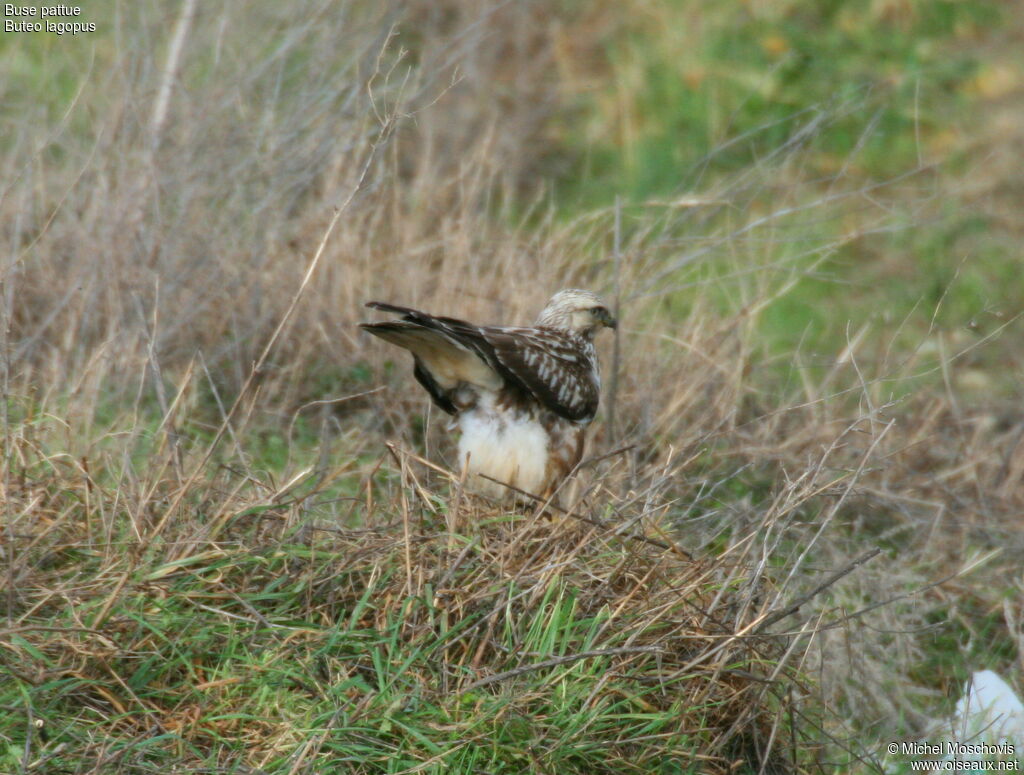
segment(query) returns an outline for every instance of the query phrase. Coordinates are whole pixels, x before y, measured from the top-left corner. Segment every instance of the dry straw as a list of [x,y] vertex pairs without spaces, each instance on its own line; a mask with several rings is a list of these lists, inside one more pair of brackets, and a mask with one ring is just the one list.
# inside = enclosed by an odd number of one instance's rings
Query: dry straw
[[[1,176],[3,429],[3,597],[0,753],[20,772],[312,772],[329,771],[437,771],[628,772],[675,771],[776,773],[879,765],[869,737],[894,718],[918,730],[935,692],[919,669],[939,617],[1022,621],[1018,600],[996,609],[984,586],[1019,574],[1024,446],[1014,413],[965,405],[954,388],[973,355],[1000,332],[965,345],[930,327],[853,325],[835,352],[775,351],[761,336],[765,311],[842,249],[891,233],[932,204],[907,190],[932,174],[926,167],[886,181],[806,180],[803,151],[849,104],[794,120],[792,138],[759,164],[678,199],[598,209],[564,221],[537,180],[552,160],[539,156],[559,105],[564,52],[549,19],[531,4],[411,4],[401,9],[346,4],[337,14],[315,3],[183,5],[173,48],[156,52],[147,37],[166,22],[133,5],[61,122],[27,109],[10,125]],[[596,423],[588,459],[558,506],[510,511],[474,498],[452,473],[450,437],[401,364],[357,334],[363,301],[377,297],[484,322],[528,322],[551,291],[571,284],[611,293],[622,307],[622,341],[601,356],[614,367],[614,428]],[[601,25],[580,28],[576,44],[599,46]],[[267,24],[286,31],[267,43]],[[822,237],[820,222],[844,224]]]

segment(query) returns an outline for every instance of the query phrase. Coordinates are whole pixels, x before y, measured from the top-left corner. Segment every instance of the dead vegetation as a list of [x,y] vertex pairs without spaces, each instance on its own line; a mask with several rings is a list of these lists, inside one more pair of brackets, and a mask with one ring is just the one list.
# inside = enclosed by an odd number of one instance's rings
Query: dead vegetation
[[[958,678],[937,672],[935,638],[955,627],[952,650],[966,661],[986,643],[1003,665],[1019,664],[1019,566],[1024,463],[1020,410],[1010,400],[970,401],[978,354],[1016,321],[966,341],[924,320],[856,321],[834,352],[776,351],[759,334],[767,310],[844,247],[867,245],[932,214],[936,198],[913,187],[938,180],[928,165],[884,181],[809,178],[801,153],[829,123],[817,114],[769,159],[681,198],[559,216],[538,182],[549,117],[558,104],[564,32],[533,5],[450,3],[379,9],[352,3],[336,16],[313,3],[196,10],[180,56],[146,44],[161,26],[142,6],[125,11],[120,48],[105,49],[64,118],[24,114],[5,145],[1,232],[8,249],[3,271],[3,612],[0,663],[12,679],[0,694],[0,761],[20,772],[405,772],[783,772],[880,767],[878,734],[915,734]],[[483,321],[528,321],[551,290],[572,284],[613,292],[623,303],[613,427],[598,423],[568,511],[550,520],[472,502],[449,477],[449,438],[406,372],[356,333],[364,301],[378,297]],[[162,115],[154,102],[168,76],[178,82]],[[255,33],[269,24],[287,32],[272,42]],[[1003,349],[1007,371],[1021,368],[1012,348]]]
[[[768,772],[792,771],[790,744],[798,734],[803,755],[819,741],[806,738],[792,701],[801,649],[788,633],[772,633],[767,626],[793,612],[771,609],[771,585],[731,558],[693,560],[663,539],[644,540],[634,517],[632,529],[504,513],[460,499],[456,507],[442,514],[443,500],[416,486],[400,489],[397,501],[361,505],[370,516],[356,529],[305,519],[300,504],[253,506],[230,500],[220,505],[224,519],[174,524],[163,537],[163,551],[132,545],[108,558],[97,557],[86,534],[100,529],[98,516],[111,506],[84,476],[58,496],[32,499],[38,535],[20,537],[24,550],[14,568],[19,590],[12,613],[21,624],[5,629],[5,664],[26,687],[61,687],[62,699],[93,719],[89,738],[75,740],[74,757],[97,771],[135,771],[160,755],[118,757],[108,746],[117,738],[167,735],[205,751],[244,743],[245,753],[232,759],[256,770],[284,761],[306,769],[345,750],[345,736],[331,729],[377,723],[386,708],[398,724],[426,724],[425,733],[453,740],[437,760],[458,760],[461,747],[485,748],[511,733],[518,736],[542,769],[564,766],[604,772],[645,771],[673,760],[699,762],[703,771],[728,771],[734,761],[764,761]],[[237,630],[253,648],[279,650],[291,682],[278,718],[260,720],[261,731],[223,718],[253,715],[254,700],[244,689],[263,682],[229,666],[212,642],[229,643]],[[289,743],[288,726],[296,723],[296,693],[331,708],[333,720],[296,751]],[[59,498],[71,505],[84,490],[94,491],[86,524],[47,519]],[[205,647],[168,647],[172,634],[161,626],[168,613]],[[378,754],[409,747],[401,733],[376,730]],[[36,761],[65,764],[69,752],[43,744]],[[131,688],[140,663],[155,671],[140,696]],[[71,567],[94,569],[88,583],[67,583]],[[58,631],[31,624],[51,617],[67,621]],[[508,733],[502,718],[526,727]]]

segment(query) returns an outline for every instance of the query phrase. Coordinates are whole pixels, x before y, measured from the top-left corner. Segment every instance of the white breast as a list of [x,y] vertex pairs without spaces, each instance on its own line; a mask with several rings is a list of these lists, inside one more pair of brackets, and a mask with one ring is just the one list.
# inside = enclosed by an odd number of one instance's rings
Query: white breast
[[[460,414],[459,423],[462,434],[459,445],[460,465],[465,465],[468,457],[470,474],[483,474],[531,493],[542,494],[547,485],[549,438],[541,424],[518,412],[497,410],[493,404],[494,394],[481,395],[478,405]],[[486,480],[478,479],[473,483],[473,489],[495,497],[508,496],[508,489]]]

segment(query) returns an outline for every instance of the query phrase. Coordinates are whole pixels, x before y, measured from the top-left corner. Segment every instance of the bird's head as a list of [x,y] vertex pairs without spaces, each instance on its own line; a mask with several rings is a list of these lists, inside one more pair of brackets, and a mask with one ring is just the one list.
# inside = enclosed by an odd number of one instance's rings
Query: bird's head
[[558,292],[550,300],[538,317],[535,325],[570,331],[574,333],[592,338],[601,327],[615,328],[617,324],[605,303],[595,293],[578,289],[567,289]]

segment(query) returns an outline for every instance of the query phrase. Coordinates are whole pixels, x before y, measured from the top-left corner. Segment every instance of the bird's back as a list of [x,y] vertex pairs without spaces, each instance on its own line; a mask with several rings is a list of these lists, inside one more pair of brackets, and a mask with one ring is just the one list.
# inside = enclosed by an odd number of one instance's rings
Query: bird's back
[[[372,301],[368,306],[400,315],[400,319],[361,325],[366,331],[412,352],[415,376],[441,409],[454,416],[461,431],[459,446],[460,465],[468,467],[469,474],[481,474],[490,479],[475,477],[475,488],[498,496],[508,491],[491,479],[535,495],[546,496],[572,471],[582,457],[584,431],[597,412],[600,384],[592,328],[583,333],[543,324],[533,327],[478,326],[459,319],[436,316],[406,307]],[[596,297],[575,291],[566,298],[596,304]],[[600,307],[593,320],[611,322],[606,309]]]

